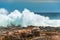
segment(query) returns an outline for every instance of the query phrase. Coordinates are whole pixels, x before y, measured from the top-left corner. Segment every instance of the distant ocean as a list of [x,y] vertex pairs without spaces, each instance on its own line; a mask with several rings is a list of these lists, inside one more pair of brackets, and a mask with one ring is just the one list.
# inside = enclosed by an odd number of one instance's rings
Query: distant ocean
[[1,3],[0,1],[0,8],[6,8],[9,12],[10,10],[10,12],[15,10],[16,9],[21,10],[19,11],[23,11],[24,8],[26,8],[34,12],[60,12],[60,3],[58,2],[42,2],[38,3],[40,2],[32,3],[26,2],[22,3],[24,2],[18,3]]

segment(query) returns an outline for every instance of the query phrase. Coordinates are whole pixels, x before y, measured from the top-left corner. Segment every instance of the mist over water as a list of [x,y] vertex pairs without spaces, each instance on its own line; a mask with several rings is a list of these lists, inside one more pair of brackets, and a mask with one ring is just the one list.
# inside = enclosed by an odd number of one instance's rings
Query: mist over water
[[54,20],[56,19],[53,20],[51,19],[47,16],[48,17],[37,14],[34,14],[36,13],[29,11],[31,10],[26,9],[26,8],[21,12],[18,10],[14,10],[14,11],[9,13],[8,10],[7,10],[4,8],[0,8],[0,26],[2,26],[6,27],[8,26],[6,25],[11,26],[11,24],[14,24],[16,26],[20,25],[26,27],[30,25],[37,26],[51,26],[56,27],[60,26],[60,20]]

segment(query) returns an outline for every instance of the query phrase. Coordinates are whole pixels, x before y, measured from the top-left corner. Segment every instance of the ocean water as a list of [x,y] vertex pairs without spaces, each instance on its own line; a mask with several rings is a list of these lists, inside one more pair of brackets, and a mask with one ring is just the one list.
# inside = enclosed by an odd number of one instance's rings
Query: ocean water
[[9,11],[13,11],[13,10],[17,9],[21,11],[23,11],[24,8],[26,8],[34,12],[60,12],[60,3],[58,2],[36,2],[32,3],[30,2],[26,2],[14,3],[4,3],[0,2],[0,8],[5,8]]

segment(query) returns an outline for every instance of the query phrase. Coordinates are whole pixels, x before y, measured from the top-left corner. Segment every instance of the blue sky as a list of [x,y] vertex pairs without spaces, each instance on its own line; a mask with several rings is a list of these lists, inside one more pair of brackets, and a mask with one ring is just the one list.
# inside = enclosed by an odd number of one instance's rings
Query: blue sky
[[[30,10],[30,11],[37,12],[60,12],[60,0],[0,0],[0,8],[4,8],[8,10],[10,12],[15,10],[16,9],[21,10],[19,11],[23,11],[25,7],[26,8]],[[59,15],[60,17],[60,14],[56,15],[57,14],[51,14],[45,15],[47,14],[41,14],[43,15],[50,16],[52,18],[53,17],[57,19],[60,19],[58,16]]]

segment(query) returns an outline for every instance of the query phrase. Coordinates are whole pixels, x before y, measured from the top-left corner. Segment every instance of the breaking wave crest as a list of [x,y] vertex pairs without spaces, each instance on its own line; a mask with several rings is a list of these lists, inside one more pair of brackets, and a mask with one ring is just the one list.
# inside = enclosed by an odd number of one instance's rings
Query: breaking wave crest
[[20,25],[26,27],[30,25],[37,26],[51,26],[55,27],[60,26],[60,20],[52,20],[48,17],[42,16],[43,15],[34,14],[36,13],[29,11],[31,10],[26,9],[26,8],[21,12],[18,10],[14,10],[14,11],[9,13],[5,8],[0,8],[0,26],[8,27],[6,26],[9,25],[10,27],[11,23],[15,25],[15,26]]

